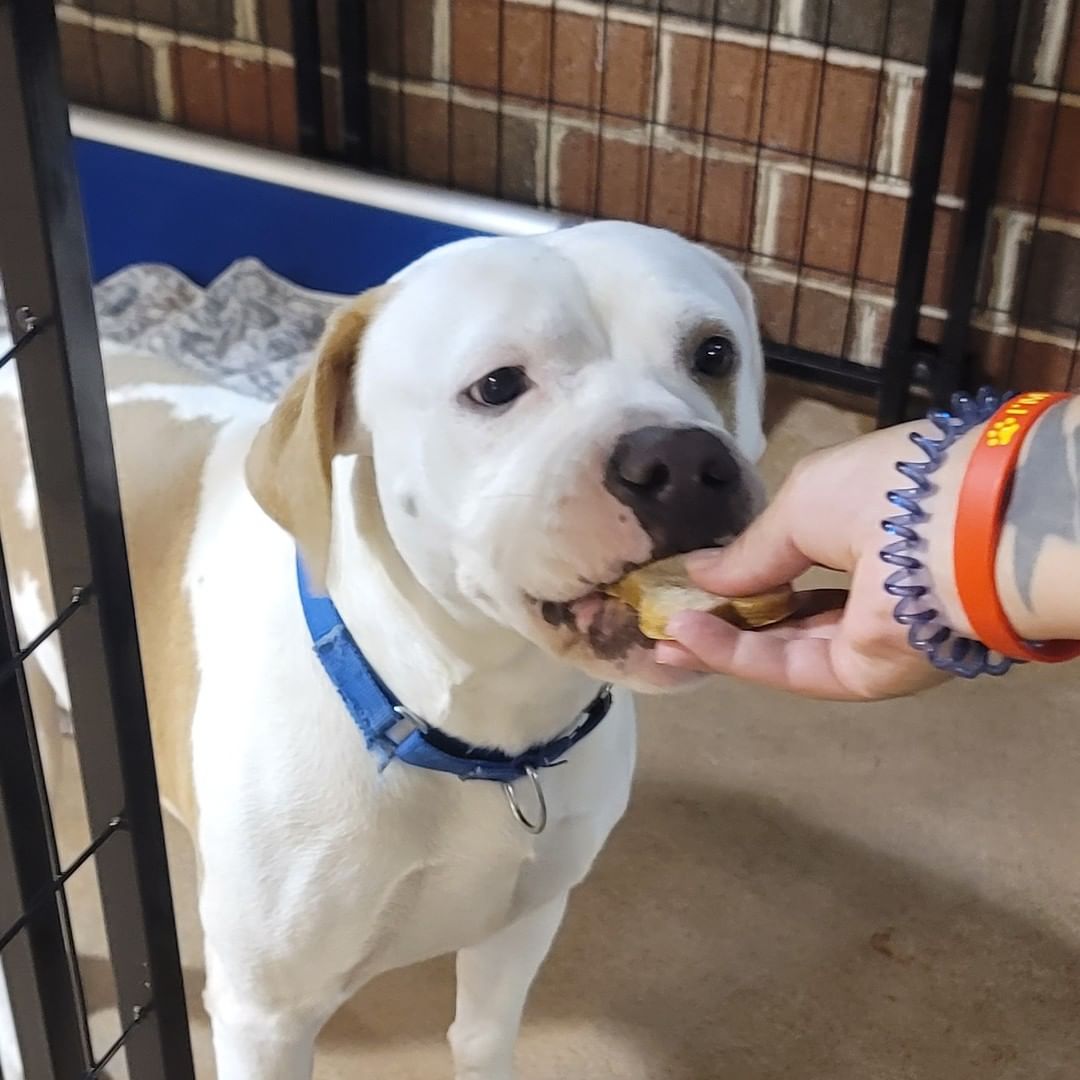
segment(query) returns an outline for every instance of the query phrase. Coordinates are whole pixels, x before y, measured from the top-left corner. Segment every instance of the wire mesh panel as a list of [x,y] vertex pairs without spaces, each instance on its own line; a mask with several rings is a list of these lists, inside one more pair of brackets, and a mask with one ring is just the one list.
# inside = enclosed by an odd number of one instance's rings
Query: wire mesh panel
[[5,1031],[0,1047],[0,1068],[14,1076],[81,1076],[91,1063],[89,1028],[81,985],[71,961],[71,923],[44,785],[44,779],[21,660],[31,653],[33,643],[24,650],[18,649],[6,570],[0,557],[0,603],[4,623],[0,641],[0,790],[0,897],[0,974],[15,1030]]
[[1012,111],[1000,202],[995,211],[975,322],[988,370],[1004,385],[1025,383],[1080,390],[1080,141],[1080,2],[1056,4],[1053,23],[1048,27],[1048,47],[1032,71],[1014,71]]
[[[0,363],[16,364],[36,488],[36,499],[57,615],[29,641],[19,642],[8,575],[0,553],[0,953],[15,1034],[6,1029],[6,1067],[19,1058],[27,1079],[99,1076],[121,1050],[134,1077],[189,1079],[193,1071],[123,533],[79,202],[70,155],[66,108],[60,87],[56,26],[51,9],[32,0],[12,0],[0,6],[0,135],[6,158],[0,178],[0,260],[14,341]],[[23,664],[62,633],[67,685],[92,840],[74,859],[61,865]],[[99,1050],[91,1040],[84,980],[73,939],[67,889],[91,859],[96,865],[122,1022],[118,1038]]]
[[[434,14],[431,58],[423,55],[427,29],[422,18],[400,20],[401,54],[415,57],[411,68],[388,75],[373,52],[374,112],[376,164],[408,175],[591,216],[622,217],[671,228],[713,245],[745,266],[755,288],[774,360],[797,357],[875,362],[881,355],[898,263],[904,196],[910,173],[913,65],[888,53],[894,4],[881,4],[864,27],[854,28],[851,4],[699,1],[663,4],[477,2],[458,0]],[[407,117],[405,153],[377,130],[393,112]],[[835,363],[831,368],[868,387],[860,372]]]
[[[915,376],[942,393],[962,378],[1059,388],[1077,383],[1075,312],[1080,308],[1080,215],[1074,174],[1080,116],[1080,20],[1074,0],[470,0],[65,0],[60,6],[68,81],[76,100],[316,156],[327,155],[398,176],[579,215],[628,218],[674,229],[713,246],[741,264],[754,288],[773,366],[876,394],[886,353],[905,390]],[[940,160],[920,153],[940,137]],[[1011,27],[1003,52],[995,50],[995,35]]]
[[[345,130],[350,145],[368,145],[367,163],[399,175],[590,216],[622,217],[672,228],[717,247],[743,265],[756,291],[774,366],[797,368],[856,389],[877,390],[877,373],[898,307],[906,325],[903,366],[943,393],[962,378],[1004,377],[1000,353],[1011,328],[987,317],[998,221],[1009,221],[1018,172],[1062,185],[1060,158],[1079,115],[1075,78],[1080,55],[1080,23],[1071,0],[969,0],[673,0],[615,3],[610,0],[412,0],[399,4],[368,0],[366,25],[371,105],[364,136]],[[1046,275],[1062,279],[1061,296],[1080,283],[1080,248],[1039,238]],[[1029,278],[1011,257],[995,288],[1014,304]],[[1061,352],[1052,371],[1030,364],[1027,379],[1062,387],[1072,376]],[[1027,355],[1049,330],[1018,333]],[[1054,93],[1060,116],[1051,124],[1043,108]],[[917,244],[906,245],[905,224],[914,214]],[[1056,227],[1076,232],[1068,205]],[[1034,136],[1041,153],[1015,156]],[[921,171],[922,151],[935,140],[940,144]]]
[[[141,118],[155,119],[256,144],[316,154],[322,147],[322,121],[308,122],[304,131],[299,130],[293,53],[319,43],[301,40],[295,45],[288,2],[262,3],[235,0],[62,0],[57,4],[65,81],[72,100]],[[306,18],[296,24],[302,31],[312,23]]]

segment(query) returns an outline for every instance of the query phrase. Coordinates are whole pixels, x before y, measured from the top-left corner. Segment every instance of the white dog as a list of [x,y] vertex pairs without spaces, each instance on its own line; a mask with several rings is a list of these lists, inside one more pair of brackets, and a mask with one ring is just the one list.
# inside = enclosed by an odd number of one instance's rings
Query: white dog
[[[530,239],[474,239],[436,251],[345,309],[327,332],[315,362],[273,409],[141,357],[111,356],[106,369],[162,798],[196,833],[210,1010],[219,1080],[299,1080],[311,1074],[315,1036],[337,1006],[377,973],[451,951],[457,953],[457,1014],[449,1034],[457,1080],[508,1080],[525,996],[559,926],[570,890],[581,881],[627,804],[636,747],[631,690],[674,688],[690,676],[657,666],[631,612],[598,588],[651,559],[720,542],[745,527],[763,498],[752,464],[762,451],[762,356],[749,289],[719,256],[666,232],[623,223],[595,223]],[[26,479],[15,378],[5,371],[0,385],[0,506],[22,632],[33,635],[50,615],[32,485]],[[58,652],[41,655],[61,706],[67,699]]]

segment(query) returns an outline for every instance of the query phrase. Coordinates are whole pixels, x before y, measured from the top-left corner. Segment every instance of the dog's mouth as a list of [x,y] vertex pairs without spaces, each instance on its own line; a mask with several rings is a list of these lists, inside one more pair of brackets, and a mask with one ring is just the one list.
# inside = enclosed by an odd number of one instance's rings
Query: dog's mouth
[[607,594],[601,585],[572,600],[566,601],[539,601],[538,608],[543,621],[556,630],[569,630],[579,639],[584,640],[599,659],[612,661],[624,659],[633,648],[651,649],[656,644],[643,635],[639,627],[637,613],[621,600]]
[[[619,578],[595,584],[571,600],[537,600],[530,598],[545,623],[556,630],[570,630],[578,638],[586,641],[594,654],[601,660],[622,660],[634,648],[652,650],[657,643],[643,634],[639,626],[638,613],[624,601],[609,594],[607,590],[624,577],[655,560],[625,564]],[[733,540],[733,535],[715,543],[713,547],[725,547]]]

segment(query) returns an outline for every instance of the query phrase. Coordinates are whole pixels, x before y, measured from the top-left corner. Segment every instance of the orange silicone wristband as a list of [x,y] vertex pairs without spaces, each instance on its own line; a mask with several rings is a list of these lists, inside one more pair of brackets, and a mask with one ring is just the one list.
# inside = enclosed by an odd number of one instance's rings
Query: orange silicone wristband
[[1001,604],[996,585],[996,561],[1003,521],[1015,469],[1024,440],[1038,419],[1051,407],[1071,398],[1070,394],[1035,392],[1015,396],[998,409],[987,424],[970,459],[960,490],[954,536],[954,570],[958,595],[975,637],[991,650],[1012,659],[1042,662],[1060,662],[1080,657],[1080,642],[1069,641],[1025,642],[1016,635]]

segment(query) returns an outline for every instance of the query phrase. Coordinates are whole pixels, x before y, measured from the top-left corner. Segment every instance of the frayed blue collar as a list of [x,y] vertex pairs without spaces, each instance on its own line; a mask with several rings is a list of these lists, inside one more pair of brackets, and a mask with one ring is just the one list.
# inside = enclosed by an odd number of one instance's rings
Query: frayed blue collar
[[297,568],[299,594],[315,652],[382,771],[394,759],[417,767],[448,773],[465,780],[487,780],[508,784],[542,769],[561,764],[567,752],[587,735],[604,719],[611,707],[610,687],[604,686],[567,734],[513,756],[495,750],[472,746],[431,727],[399,703],[368,664],[330,598],[312,593],[299,558]]

